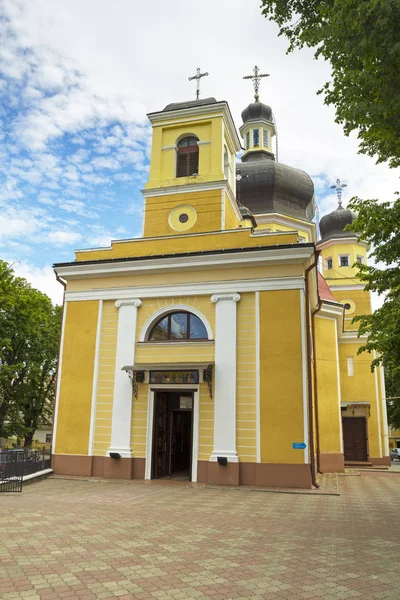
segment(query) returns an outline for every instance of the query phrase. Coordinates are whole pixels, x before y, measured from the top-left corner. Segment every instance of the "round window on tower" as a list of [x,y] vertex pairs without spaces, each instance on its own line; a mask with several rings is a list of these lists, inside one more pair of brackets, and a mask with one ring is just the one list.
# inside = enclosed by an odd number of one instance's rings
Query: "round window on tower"
[[345,317],[346,317],[351,314],[354,313],[356,307],[354,301],[350,299],[344,299],[339,302],[344,306],[345,312]]
[[170,213],[168,221],[171,228],[178,232],[184,232],[190,230],[195,224],[197,219],[197,215],[196,211],[192,206],[188,205],[183,205],[173,209]]

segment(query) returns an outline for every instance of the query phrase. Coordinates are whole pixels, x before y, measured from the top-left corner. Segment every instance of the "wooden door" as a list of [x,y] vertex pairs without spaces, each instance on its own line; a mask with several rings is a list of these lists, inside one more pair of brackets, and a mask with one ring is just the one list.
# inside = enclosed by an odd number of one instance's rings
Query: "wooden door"
[[364,417],[344,417],[343,422],[344,459],[347,461],[357,461],[364,462],[368,461],[366,427],[366,422]]
[[163,477],[169,474],[169,442],[168,438],[169,428],[169,410],[168,393],[157,392],[155,400],[154,419],[153,450],[153,477],[158,478]]
[[183,411],[173,411],[172,431],[171,458],[172,473],[186,470],[190,467],[191,463],[192,428],[192,411],[181,410]]

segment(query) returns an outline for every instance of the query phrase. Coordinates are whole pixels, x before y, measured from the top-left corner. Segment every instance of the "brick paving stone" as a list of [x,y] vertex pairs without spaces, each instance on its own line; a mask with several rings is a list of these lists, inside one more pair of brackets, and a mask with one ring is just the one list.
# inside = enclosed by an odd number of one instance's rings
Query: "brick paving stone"
[[276,494],[170,484],[164,485],[142,483],[53,478],[26,487],[21,494],[1,493],[0,534],[0,600],[106,600],[110,598],[125,600],[304,600],[345,600],[352,597],[367,600],[398,600],[400,596],[400,538],[397,525],[400,476],[396,473],[362,472],[358,475],[323,477],[323,489],[340,491],[340,495],[306,494]]

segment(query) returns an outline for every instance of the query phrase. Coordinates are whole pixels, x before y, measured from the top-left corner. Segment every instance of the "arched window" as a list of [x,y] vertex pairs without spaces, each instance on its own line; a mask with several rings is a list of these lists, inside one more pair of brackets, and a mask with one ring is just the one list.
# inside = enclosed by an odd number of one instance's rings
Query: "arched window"
[[184,177],[196,175],[198,174],[199,153],[198,140],[195,136],[184,137],[178,144],[177,153],[177,166],[176,177]]
[[203,340],[208,339],[207,331],[205,326],[201,320],[195,314],[181,311],[168,314],[159,319],[152,328],[148,340],[151,341],[163,341],[170,340],[174,341],[195,340]]

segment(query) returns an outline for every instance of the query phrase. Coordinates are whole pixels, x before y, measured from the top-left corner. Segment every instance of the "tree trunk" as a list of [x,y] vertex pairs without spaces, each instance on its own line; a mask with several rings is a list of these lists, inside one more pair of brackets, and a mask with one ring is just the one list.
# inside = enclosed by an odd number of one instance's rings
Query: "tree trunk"
[[34,431],[31,431],[25,436],[24,441],[24,448],[29,448],[33,445],[32,444],[34,433]]

